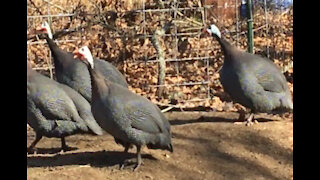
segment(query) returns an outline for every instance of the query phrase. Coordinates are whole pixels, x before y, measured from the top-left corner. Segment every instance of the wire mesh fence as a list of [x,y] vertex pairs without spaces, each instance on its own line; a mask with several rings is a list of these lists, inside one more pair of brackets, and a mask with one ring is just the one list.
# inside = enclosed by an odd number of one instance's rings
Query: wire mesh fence
[[[203,36],[202,29],[212,23],[217,24],[226,38],[235,45],[244,50],[247,50],[247,31],[244,2],[237,0],[203,0],[193,1],[185,0],[181,1],[173,0],[168,1],[136,0],[120,1],[100,0],[96,1],[90,0],[28,0],[27,13],[27,34],[28,38],[27,55],[28,61],[32,62],[34,68],[53,78],[54,76],[53,64],[50,51],[45,41],[38,36],[34,29],[45,20],[49,22],[54,34],[59,32],[63,34],[56,41],[60,48],[66,51],[71,51],[82,45],[88,45],[95,57],[112,62],[125,75],[131,90],[161,105],[169,105],[182,108],[201,106],[209,107],[219,110],[224,110],[228,106],[222,102],[228,100],[219,81],[219,70],[223,62],[223,55],[217,42],[211,38]],[[287,0],[274,1],[266,0],[253,1],[254,5],[253,21],[254,41],[254,52],[263,56],[268,57],[281,67],[287,74],[287,78],[292,79],[292,64],[293,60],[292,43],[293,39],[292,0],[289,4]],[[165,66],[165,77],[164,84],[158,84],[158,74],[159,54],[152,41],[156,30],[164,26],[168,21],[173,23],[160,38],[159,43],[163,51]],[[160,98],[156,92],[160,87],[164,87],[164,92]]]

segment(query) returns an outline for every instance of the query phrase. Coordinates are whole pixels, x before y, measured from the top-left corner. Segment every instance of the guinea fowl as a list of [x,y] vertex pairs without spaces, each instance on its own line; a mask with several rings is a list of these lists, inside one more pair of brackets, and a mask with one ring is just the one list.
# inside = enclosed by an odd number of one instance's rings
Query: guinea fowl
[[[77,91],[91,103],[91,89],[90,76],[88,70],[84,64],[78,61],[75,61],[72,52],[67,52],[62,50],[57,46],[53,40],[53,36],[49,24],[45,21],[41,26],[37,28],[37,31],[41,32],[45,34],[45,38],[48,44],[52,54],[54,60],[55,70],[56,77],[58,82],[65,84]],[[117,68],[107,61],[98,59],[94,59],[94,63],[97,68],[102,74],[106,78],[113,82],[117,83],[124,87],[129,87],[125,79],[125,78]]]
[[[128,152],[128,150],[131,145],[135,145],[137,149],[137,162],[134,170],[138,169],[141,163],[141,147],[144,145],[151,149],[164,149],[173,152],[173,148],[171,142],[170,124],[158,107],[147,99],[131,92],[130,90],[108,80],[103,77],[99,70],[95,68],[91,53],[88,47],[84,46],[74,52],[75,56],[78,56],[86,64],[91,76],[92,90],[92,112],[97,122],[103,129],[114,137],[116,142],[119,143],[125,147],[125,152]],[[125,163],[122,163],[120,167],[122,169]]]
[[27,123],[33,128],[36,133],[36,139],[32,143],[28,149],[28,153],[34,151],[34,148],[43,136],[61,138],[61,147],[63,151],[70,150],[65,141],[65,137],[73,134],[82,133],[101,135],[103,134],[103,130],[96,122],[91,112],[91,107],[88,101],[73,89],[65,85],[59,83],[31,69],[30,63],[27,66]]
[[[254,117],[254,113],[260,112],[271,113],[281,113],[293,110],[293,104],[291,94],[285,77],[274,63],[270,60],[241,50],[233,46],[225,39],[221,35],[220,31],[215,25],[211,25],[209,29],[206,29],[207,32],[217,39],[224,53],[224,63],[220,73],[220,80],[225,92],[227,92],[234,101],[239,103],[244,106],[251,109],[251,113],[246,122],[246,125],[251,125]],[[239,114],[241,118],[243,115]]]

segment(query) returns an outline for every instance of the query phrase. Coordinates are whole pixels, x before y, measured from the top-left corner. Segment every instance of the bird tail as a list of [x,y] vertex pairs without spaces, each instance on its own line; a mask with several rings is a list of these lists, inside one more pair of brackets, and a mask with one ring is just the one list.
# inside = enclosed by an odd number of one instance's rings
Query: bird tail
[[97,122],[90,120],[92,121],[86,121],[87,127],[88,125],[89,132],[95,135],[103,135],[104,133],[103,129],[97,124]]
[[293,112],[293,102],[291,98],[291,96],[287,96],[281,99],[281,103],[283,108],[290,112]]
[[80,113],[80,117],[84,120],[85,123],[88,128],[88,133],[95,135],[102,135],[104,134],[104,130],[103,130],[95,119],[91,112],[91,111],[84,110],[79,112]]
[[168,149],[172,154],[173,152],[173,147],[171,143],[168,145]]

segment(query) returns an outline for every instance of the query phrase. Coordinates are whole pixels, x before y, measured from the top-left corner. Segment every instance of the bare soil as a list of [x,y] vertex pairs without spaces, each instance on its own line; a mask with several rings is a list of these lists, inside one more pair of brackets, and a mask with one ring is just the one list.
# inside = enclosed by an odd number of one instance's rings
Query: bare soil
[[[169,112],[165,114],[172,125],[172,130],[174,153],[160,150],[150,150],[144,147],[142,157],[143,163],[136,173],[132,171],[133,165],[120,170],[118,164],[128,158],[135,162],[135,148],[131,149],[128,154],[123,153],[124,148],[116,144],[111,136],[107,134],[101,136],[81,135],[75,135],[66,138],[67,144],[76,150],[60,153],[60,139],[54,138],[44,138],[37,144],[38,150],[37,154],[27,155],[27,179],[33,180],[38,179],[52,180],[63,179],[71,180],[110,179],[179,179],[187,180],[192,179],[234,179],[238,180],[247,179],[293,179],[293,125],[292,118],[286,119],[263,114],[257,116],[259,123],[252,126],[237,125],[233,123],[238,117],[238,113],[210,112]],[[34,139],[34,133],[31,128],[27,128],[27,142],[29,146]]]

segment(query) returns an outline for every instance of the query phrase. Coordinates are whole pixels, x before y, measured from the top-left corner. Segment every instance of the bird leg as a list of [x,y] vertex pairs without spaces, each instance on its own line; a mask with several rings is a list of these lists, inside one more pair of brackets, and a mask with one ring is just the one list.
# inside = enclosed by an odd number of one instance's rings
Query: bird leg
[[250,113],[249,117],[246,119],[245,124],[246,126],[250,126],[253,125],[252,119],[253,121],[254,117],[254,113]]
[[130,146],[130,144],[127,144],[125,147],[124,152],[127,153],[128,153],[129,148]]
[[36,152],[34,147],[35,147],[38,142],[42,139],[42,135],[40,135],[37,133],[36,132],[36,137],[34,141],[32,143],[27,150],[27,152],[31,154],[31,153],[35,153]]
[[239,111],[240,114],[238,120],[238,121],[242,121],[240,122],[236,122],[233,124],[241,124],[245,123],[246,126],[250,126],[254,124],[254,123],[258,123],[258,121],[254,120],[254,114],[255,113],[251,112],[248,118],[245,118],[245,116],[246,112],[242,110]]
[[[137,149],[137,161],[135,167],[134,166],[133,171],[136,171],[140,166],[142,162],[141,155],[141,145],[136,145]],[[130,160],[126,160],[122,162],[119,166],[120,166],[120,170],[122,170],[123,169],[125,164],[128,164],[133,162]],[[128,152],[128,150],[130,146],[130,144],[126,144],[124,152]]]
[[67,145],[65,141],[65,137],[61,137],[61,150],[64,152],[72,150],[72,148],[68,146]]
[[245,117],[246,112],[242,109],[240,110],[239,111],[239,116],[238,120],[241,121],[242,121],[246,118]]
[[256,120],[254,120],[254,113],[251,113],[250,115],[245,122],[246,124],[246,126],[250,126],[254,124],[252,123],[258,123],[258,121]]
[[136,165],[133,170],[134,171],[136,171],[140,166],[142,162],[141,157],[141,145],[136,145],[137,149],[137,161]]
[[[126,162],[127,161],[124,161],[119,164],[119,169],[122,170],[123,169]],[[126,144],[125,147],[124,152],[127,153],[128,153],[128,149],[129,151],[130,144]]]
[[239,125],[240,124],[244,124],[242,123],[247,120],[245,118],[246,114],[246,111],[244,109],[240,109],[239,112],[239,118],[233,123]]

